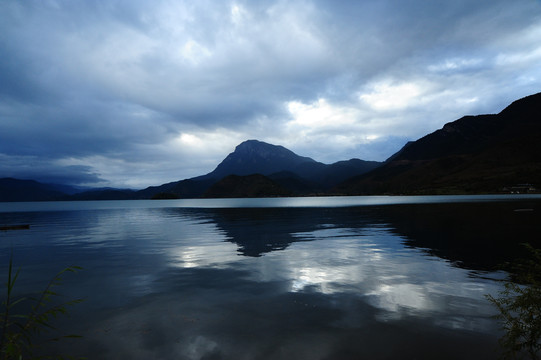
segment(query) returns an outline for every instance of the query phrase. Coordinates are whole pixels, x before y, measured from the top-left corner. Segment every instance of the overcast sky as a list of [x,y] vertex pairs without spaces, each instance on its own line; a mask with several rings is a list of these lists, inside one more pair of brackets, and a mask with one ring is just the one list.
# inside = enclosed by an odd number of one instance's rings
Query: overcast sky
[[353,158],[383,161],[410,140],[415,140],[466,114],[496,113],[516,99],[541,91],[541,0],[489,0],[249,1],[160,1],[112,0],[64,1],[0,0],[0,177],[16,177],[80,185],[140,188],[209,173],[241,142],[250,138],[284,146],[299,154],[326,163]]

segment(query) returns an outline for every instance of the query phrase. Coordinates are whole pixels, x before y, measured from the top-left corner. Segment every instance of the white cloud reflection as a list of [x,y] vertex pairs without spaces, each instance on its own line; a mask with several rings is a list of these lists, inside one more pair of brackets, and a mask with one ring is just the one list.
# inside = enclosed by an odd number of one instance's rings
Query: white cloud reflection
[[231,263],[239,260],[239,256],[237,252],[237,245],[227,242],[222,242],[218,243],[212,242],[206,242],[197,246],[193,245],[180,247],[170,250],[168,255],[173,266],[183,268],[195,268],[199,267],[212,268],[221,268],[226,266]]
[[[300,240],[311,240],[294,242],[286,250],[267,253],[263,257],[253,258],[239,256],[237,245],[229,242],[204,241],[199,245],[179,246],[169,251],[168,256],[172,265],[183,268],[250,269],[249,279],[261,282],[286,282],[290,293],[316,292],[330,296],[342,294],[352,294],[382,311],[377,316],[380,321],[399,320],[406,316],[432,317],[439,326],[480,331],[490,328],[493,324],[487,320],[494,311],[483,295],[498,292],[498,284],[478,281],[470,276],[468,271],[454,267],[446,261],[424,254],[422,250],[403,248],[396,236],[383,229],[364,229],[362,234],[355,230],[329,227],[308,233],[297,233],[292,235]],[[471,317],[479,318],[472,322]]]
[[[313,240],[308,242],[295,242],[282,253],[273,253],[259,260],[272,262],[274,266],[264,266],[262,272],[256,275],[262,278],[289,279],[291,292],[315,291],[327,295],[346,293],[352,293],[383,311],[378,317],[381,321],[397,320],[407,316],[434,317],[440,326],[480,331],[492,327],[492,322],[482,317],[489,318],[494,310],[487,302],[483,295],[497,292],[499,284],[477,281],[469,275],[468,271],[453,267],[446,261],[424,254],[422,250],[403,248],[394,235],[380,229],[367,229],[368,235],[363,235],[347,229],[324,229],[309,233],[295,234],[301,238],[309,238]],[[272,276],[263,272],[266,269],[274,269]],[[471,321],[472,316],[480,317],[480,321]]]

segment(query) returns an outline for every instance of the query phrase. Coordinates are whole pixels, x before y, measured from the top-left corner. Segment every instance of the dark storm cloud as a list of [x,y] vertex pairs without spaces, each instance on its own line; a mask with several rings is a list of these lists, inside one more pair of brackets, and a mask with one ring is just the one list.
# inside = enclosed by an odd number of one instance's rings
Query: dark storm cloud
[[84,178],[88,169],[106,181],[124,186],[129,177],[132,186],[175,180],[208,172],[239,142],[250,137],[281,144],[326,163],[352,157],[382,160],[401,147],[403,139],[415,139],[467,113],[496,112],[517,98],[539,91],[541,51],[538,40],[541,35],[540,3],[528,0],[504,1],[323,1],[270,2],[266,1],[156,1],[0,1],[0,54],[0,101],[0,154],[11,160],[10,174],[28,164],[15,165],[15,159],[39,158],[52,166],[82,166]]
[[59,184],[66,184],[77,185],[99,183],[105,181],[98,174],[94,173],[90,166],[81,166],[74,165],[68,166],[64,166],[56,164],[52,161],[40,156],[12,156],[0,155],[0,174],[4,177],[11,177],[23,179],[36,180],[44,183]]

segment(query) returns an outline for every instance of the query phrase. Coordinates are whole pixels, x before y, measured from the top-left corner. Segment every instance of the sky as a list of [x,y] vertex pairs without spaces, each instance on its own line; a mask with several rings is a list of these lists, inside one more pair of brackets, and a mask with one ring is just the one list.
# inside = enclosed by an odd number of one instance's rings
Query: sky
[[282,146],[326,164],[353,158],[383,161],[401,148],[407,141],[415,140],[463,116],[499,112],[513,101],[541,91],[541,0],[469,0],[263,1],[200,0],[196,1],[85,0],[0,0],[0,176],[92,187],[107,186],[138,189],[205,174],[213,170],[241,141],[255,139]]

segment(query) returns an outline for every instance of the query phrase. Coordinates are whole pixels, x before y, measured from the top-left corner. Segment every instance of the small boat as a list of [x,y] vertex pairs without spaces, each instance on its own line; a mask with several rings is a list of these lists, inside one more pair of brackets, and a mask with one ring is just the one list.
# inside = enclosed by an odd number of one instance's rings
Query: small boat
[[29,229],[31,225],[27,224],[21,224],[19,225],[14,225],[0,226],[0,231],[15,230],[20,230]]

